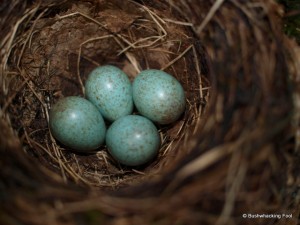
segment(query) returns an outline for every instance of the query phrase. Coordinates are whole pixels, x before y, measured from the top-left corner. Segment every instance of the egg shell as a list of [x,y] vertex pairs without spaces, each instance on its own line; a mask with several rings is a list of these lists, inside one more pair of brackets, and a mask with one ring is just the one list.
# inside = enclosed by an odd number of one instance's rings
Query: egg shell
[[85,92],[86,98],[90,101],[99,109],[101,113],[104,118],[110,121],[114,121],[119,118],[132,113],[133,109],[132,86],[130,81],[125,73],[117,67],[109,65],[98,67],[91,72],[88,77],[85,84]]
[[152,69],[148,69],[150,70],[145,70],[138,74],[133,83],[133,97],[134,103],[136,107],[140,114],[159,124],[168,124],[173,122],[178,119],[185,109],[185,95],[184,90],[181,84],[174,77],[163,71]]
[[52,135],[63,144],[75,150],[85,152],[96,149],[103,143],[105,139],[106,129],[104,121],[102,116],[99,111],[92,103],[87,100],[83,98],[74,96],[70,96],[59,100],[57,103],[52,106],[49,115],[49,124]]
[[109,153],[118,161],[122,164],[129,166],[136,166],[144,164],[148,162],[154,158],[157,154],[160,146],[160,136],[156,127],[151,121],[144,117],[136,115],[128,115],[117,120],[110,126],[107,132],[106,138],[106,142],[108,149]]

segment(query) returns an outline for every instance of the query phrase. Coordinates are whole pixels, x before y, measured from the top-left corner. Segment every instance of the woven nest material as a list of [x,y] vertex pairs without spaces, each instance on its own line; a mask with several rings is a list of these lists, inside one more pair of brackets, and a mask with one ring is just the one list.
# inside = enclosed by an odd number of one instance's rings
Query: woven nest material
[[[134,2],[106,2],[94,4],[82,1],[60,4],[60,9],[49,7],[39,13],[34,11],[28,12],[28,16],[37,15],[24,30],[24,35],[20,36],[11,50],[8,68],[12,80],[9,85],[8,96],[14,96],[10,101],[6,101],[4,108],[11,116],[13,127],[24,140],[28,154],[35,155],[42,164],[62,176],[66,181],[70,180],[92,186],[107,187],[119,187],[124,184],[135,183],[144,178],[159,173],[168,163],[168,158],[173,158],[177,155],[181,155],[178,143],[185,140],[196,131],[198,123],[203,112],[208,98],[209,88],[208,80],[205,76],[206,71],[204,53],[189,24],[178,24],[176,17],[169,12],[167,5],[161,3],[156,6],[162,11]],[[48,109],[60,98],[73,95],[84,95],[84,84],[87,76],[95,66],[108,64],[116,65],[125,71],[132,80],[142,69],[159,69],[164,70],[172,74],[182,83],[186,93],[188,105],[184,114],[180,120],[168,126],[159,126],[162,142],[160,153],[156,160],[148,165],[134,169],[122,167],[112,160],[105,147],[92,154],[77,154],[67,150],[55,142],[48,129]],[[52,10],[56,12],[54,17]]]
[[[298,191],[300,182],[297,167],[299,150],[296,132],[300,116],[295,112],[299,107],[297,89],[300,67],[296,60],[297,54],[295,45],[284,37],[281,31],[281,9],[275,2],[258,0],[202,1],[185,0],[177,1],[143,1],[99,0],[81,1],[33,1],[0,3],[1,19],[1,48],[0,145],[1,187],[0,224],[8,224],[193,224],[296,224],[300,212]],[[171,125],[158,127],[162,140],[162,145],[157,158],[147,165],[135,168],[124,167],[115,162],[107,152],[105,146],[89,155],[75,153],[61,146],[51,135],[48,128],[48,111],[59,98],[72,95],[84,96],[84,83],[89,72],[98,65],[112,64],[122,69],[132,79],[142,70],[149,68],[164,70],[177,78],[184,87],[187,98],[187,107],[181,118]],[[243,218],[243,214],[292,215],[292,218]]]

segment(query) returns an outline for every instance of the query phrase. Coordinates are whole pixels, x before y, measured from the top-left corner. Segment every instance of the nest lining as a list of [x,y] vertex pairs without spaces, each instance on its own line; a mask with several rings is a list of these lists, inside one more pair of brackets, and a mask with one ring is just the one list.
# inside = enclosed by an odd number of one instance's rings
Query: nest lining
[[[63,182],[60,167],[55,167],[48,162],[33,164],[31,159],[47,151],[31,151],[35,149],[44,149],[45,138],[38,139],[28,144],[27,134],[18,127],[16,113],[9,111],[16,107],[19,98],[28,93],[40,98],[38,87],[28,85],[25,79],[16,79],[25,75],[18,64],[19,58],[25,51],[24,43],[32,43],[36,35],[31,35],[30,28],[34,22],[46,18],[55,20],[57,14],[65,20],[72,18],[86,23],[85,16],[74,14],[77,10],[93,19],[95,14],[81,6],[69,11],[74,1],[65,1],[61,4],[50,0],[38,6],[19,2],[18,7],[23,9],[11,23],[18,27],[5,36],[2,46],[13,46],[7,51],[0,51],[5,56],[0,67],[7,84],[11,78],[10,85],[2,84],[1,106],[5,109],[5,124],[0,118],[0,127],[4,129],[4,137],[0,135],[0,163],[1,187],[5,193],[4,203],[0,207],[5,212],[0,219],[5,224],[105,224],[166,224],[296,224],[299,216],[299,150],[295,144],[295,132],[289,125],[297,120],[292,120],[293,103],[290,77],[299,77],[299,66],[292,50],[295,46],[288,43],[282,35],[279,18],[282,10],[273,1],[255,0],[246,1],[242,0],[202,0],[157,1],[153,0],[141,4],[157,14],[154,18],[166,29],[173,23],[185,31],[189,29],[192,22],[196,34],[194,46],[188,51],[189,41],[183,58],[184,49],[172,56],[168,62],[176,61],[166,70],[173,74],[173,68],[178,63],[185,66],[180,68],[176,67],[176,72],[188,69],[198,72],[188,63],[195,60],[194,47],[201,64],[201,53],[198,40],[203,42],[211,60],[209,62],[210,81],[213,89],[205,115],[201,117],[199,123],[193,124],[191,117],[203,113],[196,108],[189,107],[181,121],[187,122],[183,126],[165,131],[176,135],[179,129],[190,134],[196,129],[194,138],[186,135],[167,150],[167,155],[159,157],[156,165],[136,170],[131,181],[125,180],[122,184],[129,184],[133,180],[141,183],[112,191],[76,185],[72,182]],[[106,38],[113,42],[117,52],[112,59],[103,57],[104,64],[110,62],[124,69],[122,62],[128,59],[132,78],[138,67],[147,68],[147,60],[140,60],[146,56],[149,62],[149,54],[138,53],[138,48],[127,49],[126,53],[139,54],[129,60],[128,55],[118,61],[113,58],[128,45],[123,40],[119,40],[124,46],[119,46],[114,38]],[[82,87],[79,76],[83,82],[92,60],[99,63],[91,57],[85,58],[89,53],[85,44],[82,49],[79,67],[77,60],[80,52],[75,51],[73,69],[75,86],[78,94],[82,95]],[[241,214],[248,213],[293,213],[293,219],[244,219]],[[148,175],[147,169],[164,172],[148,182],[143,178]],[[22,136],[17,138],[12,134],[7,115],[12,118],[13,127]],[[197,84],[195,101],[203,108],[200,89]],[[203,96],[207,97],[207,88],[205,76],[201,76]],[[26,156],[19,145],[19,138],[24,141],[27,148]],[[123,186],[109,181],[101,186],[110,185],[116,187]],[[170,7],[175,10],[173,16],[167,17]],[[77,180],[73,176],[69,177],[67,171],[65,180]],[[156,23],[150,15],[143,13],[152,23]],[[130,37],[125,30],[119,31],[126,38]],[[53,101],[65,94],[57,92]],[[48,166],[54,173],[47,170],[41,164]],[[38,159],[48,161],[42,154]],[[155,24],[155,32],[161,29]],[[25,85],[28,92],[22,92]],[[45,14],[37,19],[41,12]],[[93,41],[87,44],[97,45]],[[78,179],[78,184],[85,184]],[[181,81],[187,87],[187,82]]]
[[[8,100],[4,108],[11,115],[12,125],[24,143],[26,153],[39,159],[40,163],[62,176],[66,182],[70,180],[80,184],[103,187],[114,187],[132,183],[141,182],[145,177],[157,175],[169,164],[182,155],[187,154],[190,149],[185,148],[185,143],[196,130],[209,97],[209,83],[207,77],[207,72],[200,63],[205,64],[204,52],[189,23],[183,22],[181,17],[165,4],[160,4],[159,9],[140,4],[133,1],[127,1],[123,3],[116,1],[104,2],[93,5],[84,1],[71,2],[58,9],[49,7],[42,11],[30,10],[27,16],[31,19],[24,24],[24,31],[17,39],[10,53],[7,73],[11,75],[13,81],[10,85],[8,93]],[[187,108],[180,120],[168,126],[158,126],[162,141],[162,145],[158,156],[155,161],[137,168],[128,168],[117,164],[107,152],[105,146],[91,154],[80,154],[69,151],[58,144],[51,135],[48,128],[48,109],[60,98],[73,95],[78,96],[84,96],[84,83],[90,71],[97,66],[108,64],[114,65],[126,72],[131,80],[143,69],[161,69],[175,76],[182,84],[185,90],[187,98]]]

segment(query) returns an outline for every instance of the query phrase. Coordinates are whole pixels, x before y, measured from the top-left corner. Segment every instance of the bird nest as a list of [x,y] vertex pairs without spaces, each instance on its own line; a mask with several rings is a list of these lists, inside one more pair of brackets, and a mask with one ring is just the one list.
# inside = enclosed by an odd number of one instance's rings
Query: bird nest
[[[203,50],[191,28],[191,24],[182,22],[168,9],[166,4],[159,4],[155,7],[149,7],[133,1],[124,2],[116,1],[109,2],[105,1],[94,4],[84,1],[76,1],[62,4],[59,9],[52,7],[41,10],[37,8],[29,12],[25,16],[34,18],[24,28],[24,33],[17,38],[15,46],[12,48],[7,68],[12,80],[7,95],[12,96],[11,101],[6,101],[4,108],[11,116],[12,125],[23,141],[27,153],[38,158],[43,165],[62,176],[65,181],[72,181],[93,186],[119,187],[158,173],[170,163],[169,157],[173,162],[176,155],[187,154],[179,150],[185,147],[179,144],[195,133],[208,99],[209,83],[206,74],[202,73],[201,61],[205,62]],[[62,97],[84,95],[84,83],[91,70],[98,66],[107,64],[114,65],[122,69],[132,79],[142,70],[150,68],[164,70],[173,75],[181,82],[186,92],[188,105],[183,117],[173,125],[159,127],[162,141],[162,146],[156,160],[148,165],[136,168],[130,168],[122,167],[112,160],[105,147],[98,149],[96,153],[88,154],[77,154],[66,150],[53,139],[48,129],[48,111],[55,102]]]
[[[297,96],[291,84],[296,81],[300,67],[297,63],[293,44],[282,35],[280,17],[283,10],[272,1],[251,0],[246,3],[238,0],[222,1],[175,1],[67,0],[59,2],[49,0],[31,3],[15,1],[0,4],[2,14],[1,65],[0,127],[1,171],[2,209],[5,213],[0,220],[7,224],[107,224],[251,224],[281,223],[292,225],[300,214],[297,206],[299,178],[296,172],[298,145],[294,124],[300,117],[293,113]],[[123,69],[131,80],[143,69],[157,69],[164,70],[178,79],[185,89],[187,106],[181,118],[170,125],[158,125],[162,143],[159,154],[154,160],[146,165],[132,168],[120,165],[108,154],[105,146],[90,154],[81,154],[70,151],[56,142],[49,131],[49,108],[61,98],[72,95],[84,97],[84,84],[88,75],[95,67],[109,64]],[[256,214],[279,215],[283,218],[248,218]],[[284,219],[283,215],[293,215]]]

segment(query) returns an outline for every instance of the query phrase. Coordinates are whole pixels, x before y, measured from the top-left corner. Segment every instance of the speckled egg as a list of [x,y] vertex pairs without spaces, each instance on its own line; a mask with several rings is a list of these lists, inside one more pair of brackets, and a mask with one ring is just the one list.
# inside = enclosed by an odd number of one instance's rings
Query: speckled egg
[[106,129],[104,121],[99,111],[92,103],[85,99],[80,97],[71,96],[59,100],[57,103],[52,106],[49,115],[49,124],[52,135],[59,141],[63,144],[75,150],[85,152],[96,149],[103,143],[105,139]]
[[185,108],[185,95],[184,90],[180,83],[172,76],[164,72],[159,70],[150,69],[142,71],[134,80],[133,85],[133,97],[134,103],[140,114],[160,124],[168,124],[173,122],[177,120],[183,112]]
[[100,111],[104,118],[110,121],[114,121],[119,118],[132,113],[133,109],[132,88],[131,83],[127,76],[123,71],[116,67],[109,65],[98,67],[91,72],[88,77],[85,84],[85,92],[86,98],[94,104]]
[[123,165],[132,166],[136,166],[144,164],[148,162],[156,156],[158,152],[160,145],[160,137],[157,129],[151,121],[144,117],[136,115],[128,115],[117,120],[110,126],[107,132],[106,139],[106,143],[110,154],[118,161]]

